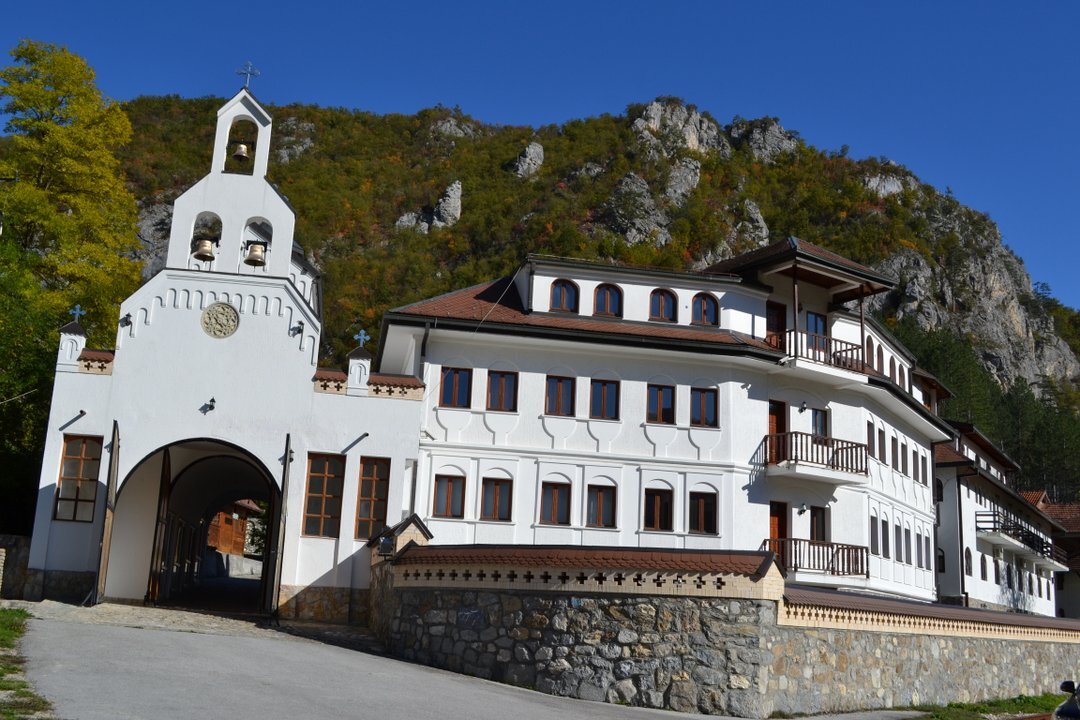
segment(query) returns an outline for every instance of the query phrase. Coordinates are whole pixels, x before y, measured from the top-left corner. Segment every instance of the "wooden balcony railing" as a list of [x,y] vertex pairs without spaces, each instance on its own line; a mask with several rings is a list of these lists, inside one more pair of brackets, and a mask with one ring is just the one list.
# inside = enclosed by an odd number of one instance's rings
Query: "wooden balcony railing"
[[760,550],[774,552],[785,571],[814,572],[838,576],[869,576],[868,548],[863,546],[790,538],[776,538],[763,541]]
[[814,465],[834,470],[860,474],[867,474],[867,448],[865,444],[814,435],[802,432],[789,432],[789,433],[766,435],[761,443],[755,463],[773,465],[788,461]]
[[1018,541],[1040,555],[1068,566],[1068,557],[1063,549],[1055,545],[1048,539],[1036,532],[1013,515],[999,511],[983,511],[975,513],[977,532],[985,532],[1002,533]]
[[792,330],[786,332],[783,350],[795,358],[804,358],[816,362],[857,372],[865,372],[862,345],[840,340],[829,336]]

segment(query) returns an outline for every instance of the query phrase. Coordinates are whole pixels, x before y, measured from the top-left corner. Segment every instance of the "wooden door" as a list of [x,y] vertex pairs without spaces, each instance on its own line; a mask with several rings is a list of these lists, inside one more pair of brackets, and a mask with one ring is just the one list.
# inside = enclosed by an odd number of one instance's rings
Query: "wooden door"
[[810,540],[820,542],[829,542],[828,533],[826,508],[818,506],[811,506],[810,511]]
[[786,333],[786,305],[780,303],[769,301],[766,308],[766,341],[774,347],[783,350],[785,346],[784,340]]
[[768,434],[768,464],[776,464],[787,459],[787,406],[783,402],[769,400]]
[[788,512],[788,505],[782,502],[770,501],[769,536],[770,540],[769,545],[771,550],[777,555],[782,567],[789,567],[788,559],[789,553],[788,545],[785,540],[788,536],[787,520]]
[[155,530],[146,595],[143,602],[154,604],[159,600],[162,576],[164,572],[164,554],[169,510],[169,499],[171,488],[171,461],[169,448],[165,448],[163,452],[159,484],[158,500],[156,512]]
[[120,444],[118,422],[114,420],[113,424],[106,489],[105,513],[102,531],[102,535],[99,545],[99,556],[97,582],[95,591],[94,604],[99,603],[103,600],[105,593],[106,576],[111,545],[111,538],[118,480],[117,476]]
[[287,520],[285,508],[289,490],[289,474],[293,453],[291,446],[291,434],[286,434],[282,466],[281,491],[278,495],[271,490],[269,521],[269,535],[263,559],[262,590],[262,609],[272,616],[276,616],[278,611],[283,562],[285,529]]

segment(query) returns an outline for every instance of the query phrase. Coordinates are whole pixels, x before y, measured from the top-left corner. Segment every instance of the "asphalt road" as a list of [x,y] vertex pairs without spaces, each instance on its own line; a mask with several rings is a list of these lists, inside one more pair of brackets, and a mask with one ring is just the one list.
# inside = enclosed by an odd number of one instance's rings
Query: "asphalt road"
[[83,624],[46,619],[32,619],[21,650],[28,659],[27,674],[39,693],[54,703],[55,713],[66,720],[227,718],[231,720],[293,718],[304,720],[407,717],[411,720],[466,718],[473,720],[532,720],[579,717],[619,720],[677,717],[671,713],[559,698],[285,635],[258,637],[198,633],[112,625]]

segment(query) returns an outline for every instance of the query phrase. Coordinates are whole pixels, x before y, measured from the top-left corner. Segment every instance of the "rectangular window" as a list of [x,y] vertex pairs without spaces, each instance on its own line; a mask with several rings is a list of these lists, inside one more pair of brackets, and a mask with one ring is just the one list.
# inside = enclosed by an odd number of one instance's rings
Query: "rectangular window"
[[891,450],[892,466],[893,470],[899,470],[898,440],[894,435],[891,439]]
[[825,507],[817,506],[811,506],[810,511],[810,540],[820,542],[829,542],[828,534],[827,511]]
[[65,436],[54,513],[54,519],[82,522],[93,522],[102,445],[102,437],[74,436]]
[[565,483],[543,483],[542,489],[540,522],[545,524],[570,525],[570,485]]
[[590,404],[590,419],[619,420],[619,382],[611,380],[599,380],[595,379],[591,381]]
[[919,463],[918,449],[912,448],[911,458],[913,478],[914,482],[920,482]]
[[689,531],[693,533],[714,535],[718,534],[717,515],[717,494],[710,492],[691,492],[689,496],[690,503],[689,516]]
[[672,518],[673,495],[671,490],[663,489],[645,489],[644,530],[670,531],[673,529]]
[[468,369],[443,367],[441,377],[440,406],[447,407],[466,408],[470,407],[472,370]]
[[912,559],[911,530],[908,528],[904,528],[904,542],[905,556],[904,560],[906,564],[911,565],[912,563]]
[[648,389],[648,401],[646,421],[654,423],[674,424],[675,420],[674,397],[674,386],[655,385],[649,384]]
[[304,520],[304,535],[320,537],[338,537],[344,482],[345,457],[341,455],[323,454],[310,454]]
[[901,471],[903,475],[908,476],[908,461],[907,444],[905,441],[901,446],[900,459],[901,457]]
[[465,478],[460,476],[435,475],[434,502],[432,514],[435,517],[454,518],[464,518],[464,500]]
[[616,528],[615,511],[616,489],[612,486],[589,485],[588,488],[586,524],[591,527]]
[[890,542],[889,538],[890,530],[889,524],[886,518],[882,518],[880,523],[881,539],[882,557],[887,559],[891,557],[890,552]]
[[506,479],[482,478],[482,496],[481,519],[495,521],[511,521],[512,480]]
[[898,521],[895,527],[895,560],[898,562],[904,562],[903,533],[901,526]]
[[916,532],[915,540],[916,556],[916,566],[919,568],[923,568],[923,538],[921,532]]
[[879,539],[878,520],[876,516],[871,515],[869,520],[870,522],[869,530],[870,544],[870,552],[874,555],[878,555],[880,551],[879,548]]
[[823,409],[813,408],[811,412],[812,435],[814,436],[815,440],[820,441],[828,438],[829,434],[828,427],[828,416],[827,411]]
[[933,569],[931,550],[931,539],[928,533],[924,538],[924,560],[926,569]]
[[365,457],[361,459],[361,464],[355,535],[356,539],[365,539],[373,537],[384,529],[386,520],[390,467],[390,460],[386,458],[371,458]]
[[548,376],[546,383],[545,413],[549,415],[562,416],[574,416],[574,391],[575,383],[574,378],[554,376]]
[[487,409],[494,411],[517,412],[517,386],[518,376],[517,372],[499,371],[488,371]]
[[717,389],[691,388],[691,425],[702,427],[718,427],[717,408]]
[[866,436],[868,456],[872,458],[875,457],[875,429],[872,422],[868,421],[866,425],[866,429],[867,431]]
[[925,485],[927,485],[929,480],[927,470],[927,461],[925,456],[920,458],[920,467],[922,482]]
[[878,438],[877,442],[878,448],[878,458],[880,462],[885,463],[887,462],[886,452],[887,454],[885,438],[885,431],[882,429],[878,429],[877,434]]

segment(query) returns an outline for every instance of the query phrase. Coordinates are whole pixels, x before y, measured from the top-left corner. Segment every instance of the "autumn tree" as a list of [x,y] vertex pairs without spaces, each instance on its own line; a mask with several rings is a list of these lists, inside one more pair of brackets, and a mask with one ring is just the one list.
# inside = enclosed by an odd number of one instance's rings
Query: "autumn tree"
[[[11,52],[12,64],[0,70],[0,109],[7,117],[0,159],[0,211],[3,215],[0,256],[0,461],[7,471],[0,479],[0,496],[11,498],[36,480],[43,426],[48,410],[58,328],[71,319],[66,311],[77,302],[89,311],[84,321],[91,344],[112,346],[119,303],[139,282],[139,263],[134,260],[136,207],[133,195],[127,190],[115,151],[130,139],[131,125],[120,107],[104,98],[95,84],[94,72],[83,59],[62,47],[24,40]],[[19,503],[0,503],[6,506],[0,517],[0,532],[19,524]]]

